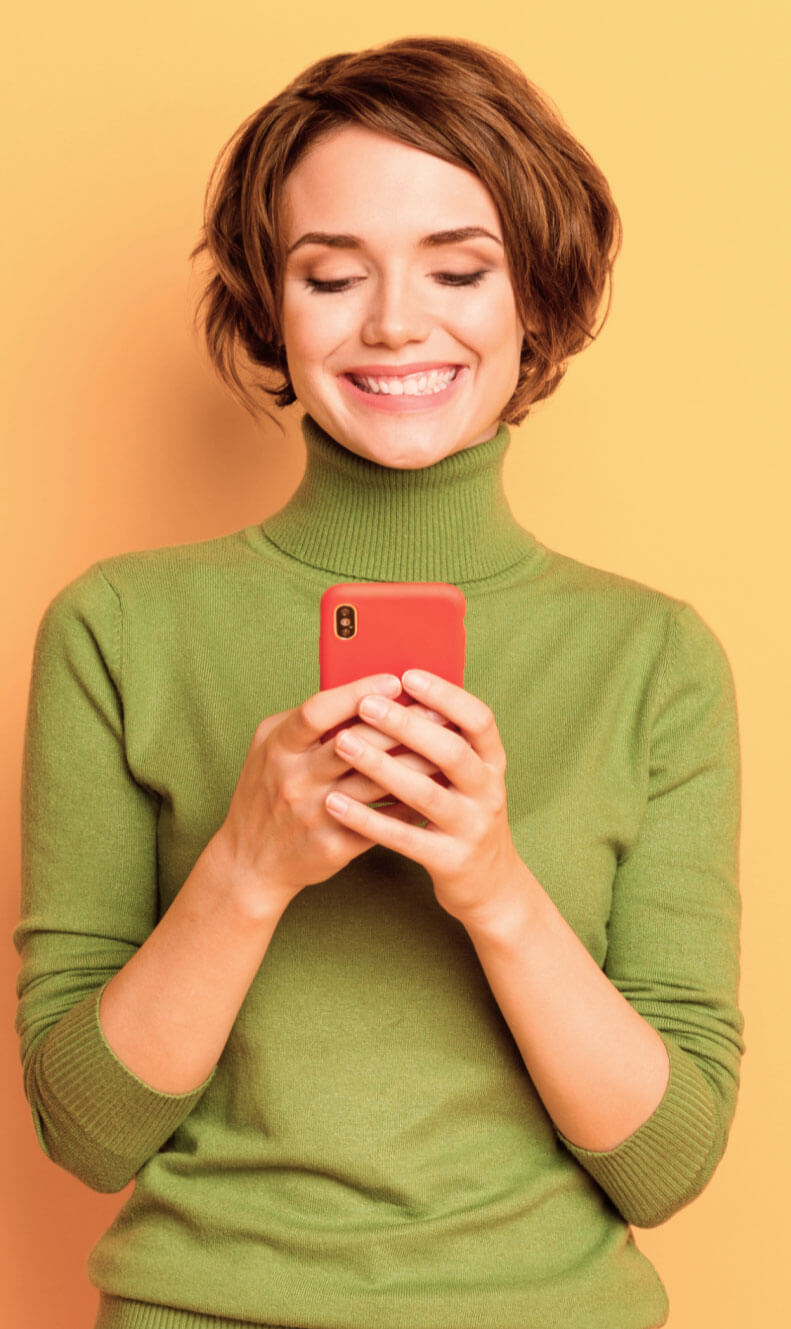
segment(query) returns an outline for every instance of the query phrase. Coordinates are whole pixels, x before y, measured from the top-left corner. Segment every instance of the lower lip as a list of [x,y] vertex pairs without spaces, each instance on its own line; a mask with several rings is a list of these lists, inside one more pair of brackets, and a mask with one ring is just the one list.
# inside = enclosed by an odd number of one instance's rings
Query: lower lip
[[467,373],[467,366],[461,366],[453,380],[440,392],[420,395],[402,394],[396,395],[368,392],[359,388],[347,374],[340,375],[341,381],[356,400],[375,410],[400,413],[430,410],[443,405],[453,396]]

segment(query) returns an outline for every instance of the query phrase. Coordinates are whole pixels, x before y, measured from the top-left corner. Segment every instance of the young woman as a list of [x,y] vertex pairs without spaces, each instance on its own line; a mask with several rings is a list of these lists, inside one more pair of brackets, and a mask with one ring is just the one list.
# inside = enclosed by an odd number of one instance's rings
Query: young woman
[[[24,876],[18,1018],[27,1092],[42,1149],[97,1191],[136,1187],[90,1257],[89,1274],[101,1293],[97,1329],[238,1329],[249,1324],[334,1329],[648,1329],[666,1322],[668,1297],[632,1230],[661,1223],[701,1193],[725,1150],[740,1069],[737,721],[730,670],[721,645],[690,604],[547,549],[513,519],[501,483],[510,430],[560,384],[568,358],[588,344],[622,234],[607,182],[548,101],[507,58],[472,42],[418,36],[318,61],[243,123],[219,160],[200,245],[213,264],[201,305],[208,344],[219,373],[256,409],[239,357],[280,407],[300,401],[308,467],[295,495],[274,516],[226,537],[102,559],[65,587],[45,610],[36,642],[24,761]],[[433,675],[371,676],[322,692],[318,686],[318,603],[326,587],[343,581],[450,582],[466,595],[466,686]]]

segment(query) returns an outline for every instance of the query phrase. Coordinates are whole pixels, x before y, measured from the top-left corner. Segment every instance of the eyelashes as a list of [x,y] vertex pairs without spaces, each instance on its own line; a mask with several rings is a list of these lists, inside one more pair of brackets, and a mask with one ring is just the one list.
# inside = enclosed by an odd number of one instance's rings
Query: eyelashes
[[[484,269],[470,274],[448,273],[440,273],[436,275],[441,284],[453,286],[478,286],[489,270]],[[322,281],[308,277],[304,280],[311,291],[317,293],[328,293],[344,291],[350,288],[356,279],[351,278]]]

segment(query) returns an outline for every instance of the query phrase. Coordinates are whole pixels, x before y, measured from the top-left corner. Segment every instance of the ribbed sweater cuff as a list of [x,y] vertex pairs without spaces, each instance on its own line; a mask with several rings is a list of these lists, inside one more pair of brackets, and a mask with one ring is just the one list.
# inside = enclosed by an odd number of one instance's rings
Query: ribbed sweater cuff
[[200,1314],[196,1312],[102,1294],[100,1298],[100,1310],[93,1329],[287,1329],[287,1326],[268,1325],[264,1327],[251,1322]]
[[680,1195],[694,1196],[697,1183],[703,1184],[713,1136],[714,1106],[711,1091],[704,1076],[692,1057],[671,1040],[660,1033],[668,1052],[670,1067],[665,1093],[651,1116],[618,1146],[608,1151],[592,1151],[577,1146],[558,1131],[559,1138],[608,1195],[627,1220],[639,1226],[656,1226],[677,1209]]
[[[85,1154],[97,1153],[126,1163],[131,1175],[160,1148],[199,1100],[213,1077],[215,1068],[201,1085],[186,1093],[170,1093],[152,1088],[129,1069],[107,1043],[99,1019],[99,1004],[105,984],[75,1006],[58,1022],[42,1048],[40,1071],[53,1118],[56,1114],[63,1134],[74,1136],[73,1145],[79,1149],[80,1137]],[[117,1184],[116,1177],[107,1177],[108,1186]],[[117,1173],[117,1165],[111,1164],[110,1172]]]

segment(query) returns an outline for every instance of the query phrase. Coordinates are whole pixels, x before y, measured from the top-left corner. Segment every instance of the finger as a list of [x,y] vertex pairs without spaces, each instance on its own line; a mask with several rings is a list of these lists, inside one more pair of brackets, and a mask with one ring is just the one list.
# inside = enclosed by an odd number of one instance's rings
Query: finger
[[[367,743],[357,735],[345,730],[334,739],[336,746],[355,768],[406,804],[444,828],[449,828],[453,813],[458,809],[455,795],[429,777],[409,768],[401,761]],[[463,743],[471,757],[476,760],[465,741],[444,731],[439,731],[444,735]],[[423,719],[422,725],[438,730],[440,728]],[[344,747],[351,743],[358,749],[352,752]]]
[[[427,708],[423,707],[412,699],[401,689],[399,693],[395,698],[399,705],[415,707],[423,714],[443,724],[447,723],[444,718],[437,713]],[[321,735],[320,743],[327,744],[342,728],[347,727],[347,721],[343,720],[333,726]],[[353,719],[350,724],[357,724],[361,721]]]
[[[349,728],[365,740],[379,748],[390,751],[392,755],[409,753],[410,757],[415,758],[417,754],[400,743],[396,743],[389,734],[362,719],[359,715],[350,719],[348,723],[339,725],[338,732],[342,728]],[[445,722],[444,718],[437,713],[416,703],[410,705],[409,709],[415,716],[419,716],[430,722],[444,726]],[[327,753],[334,753],[334,746],[329,743],[325,745]]]
[[395,802],[391,793],[380,784],[353,768],[347,770],[338,780],[329,783],[343,793],[366,803]]
[[[326,776],[325,783],[330,783],[334,777],[340,791],[366,803],[386,799],[391,804],[396,803],[389,791],[351,767],[350,762],[335,752],[334,744],[326,744],[339,775],[334,770]],[[437,768],[420,755],[412,752],[399,753],[395,759],[419,773],[431,776],[439,776]],[[386,736],[365,726],[366,733],[373,736],[380,750],[385,750],[393,741]],[[361,732],[363,726],[355,727],[355,733]]]
[[410,695],[416,696],[425,707],[430,707],[456,725],[473,750],[486,765],[505,770],[505,757],[494,714],[488,705],[464,689],[440,676],[424,670],[407,670],[401,677],[404,688]]
[[[352,728],[354,732],[378,748],[390,751],[391,755],[398,756],[411,767],[424,773],[437,773],[437,768],[419,754],[394,741],[387,733],[374,728],[360,719],[342,727]],[[324,741],[321,746],[320,776],[328,781],[335,778],[339,778],[350,765],[337,752],[333,743]],[[443,718],[439,714],[416,703],[410,703],[410,709],[436,724],[444,724]]]
[[[366,741],[383,750],[390,750],[392,756],[403,751],[405,756],[409,753],[410,758],[414,758],[418,755],[413,751],[404,748],[403,744],[394,742],[393,738],[383,730],[375,728],[358,716],[352,719],[346,724],[342,724],[340,728],[351,728],[355,733]],[[415,716],[419,715],[426,720],[436,724],[445,725],[444,718],[437,713],[414,703],[409,709]],[[327,752],[333,752],[333,745],[327,744]]]
[[379,801],[356,800],[360,802],[364,802],[379,814],[388,818],[395,818],[406,824],[424,827],[429,824],[429,819],[418,811],[407,806],[399,800],[390,799],[386,804]]
[[332,790],[327,796],[325,804],[329,813],[347,828],[374,842],[398,852],[419,862],[423,861],[422,856],[433,853],[436,833],[430,827],[415,825],[412,819],[405,820],[398,816],[376,811],[350,798],[346,798]]
[[319,691],[308,698],[291,712],[281,726],[278,735],[281,746],[289,752],[297,753],[306,751],[324,735],[327,730],[351,717],[355,712],[360,699],[367,693],[396,696],[401,692],[400,680],[393,674],[376,674],[330,689]]
[[[413,708],[395,705],[386,698],[363,698],[358,709],[367,721],[380,727],[386,734],[399,740],[404,746],[418,753],[435,765],[448,782],[461,792],[474,798],[491,778],[491,772],[477,755],[463,735],[412,713]],[[368,765],[364,772],[381,781],[390,778],[389,768]],[[384,709],[382,716],[370,716],[366,707],[378,700]],[[339,747],[342,756],[351,750]],[[353,764],[359,769],[359,762],[352,756]],[[401,796],[399,790],[394,788],[393,792]]]

